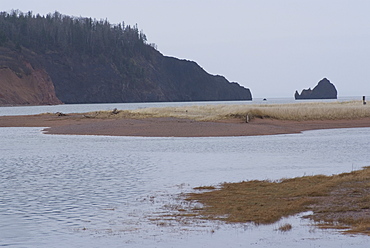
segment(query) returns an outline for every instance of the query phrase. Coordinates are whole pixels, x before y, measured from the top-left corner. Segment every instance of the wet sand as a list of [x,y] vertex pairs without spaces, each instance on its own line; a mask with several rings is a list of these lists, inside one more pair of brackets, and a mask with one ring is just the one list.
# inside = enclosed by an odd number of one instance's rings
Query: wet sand
[[237,119],[210,122],[196,121],[188,119],[170,118],[156,118],[134,119],[127,118],[111,119],[88,118],[82,114],[69,114],[66,116],[58,116],[54,114],[41,114],[43,115],[20,116],[0,116],[0,127],[48,127],[43,130],[48,134],[94,135],[123,136],[169,137],[205,137],[228,136],[244,136],[298,133],[302,131],[322,129],[347,128],[370,127],[370,118],[366,118],[351,120],[331,120],[299,121],[287,121],[268,119],[254,119],[247,123]]

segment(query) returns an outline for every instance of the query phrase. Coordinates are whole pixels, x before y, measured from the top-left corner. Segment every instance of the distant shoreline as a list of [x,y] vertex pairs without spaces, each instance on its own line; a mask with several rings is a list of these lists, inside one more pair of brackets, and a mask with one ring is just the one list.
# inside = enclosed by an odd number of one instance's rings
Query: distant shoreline
[[166,117],[151,117],[138,119],[130,118],[105,119],[103,118],[91,118],[83,114],[71,114],[60,116],[53,114],[43,114],[39,115],[19,116],[0,116],[0,127],[49,127],[43,130],[48,134],[77,135],[94,135],[117,136],[169,137],[212,137],[235,136],[246,136],[269,135],[299,133],[303,131],[323,129],[351,128],[370,127],[370,117],[348,120],[350,119],[336,120],[314,120],[296,121],[280,120],[265,118],[255,118],[248,123],[239,119],[229,119],[213,121],[197,121],[189,119]]

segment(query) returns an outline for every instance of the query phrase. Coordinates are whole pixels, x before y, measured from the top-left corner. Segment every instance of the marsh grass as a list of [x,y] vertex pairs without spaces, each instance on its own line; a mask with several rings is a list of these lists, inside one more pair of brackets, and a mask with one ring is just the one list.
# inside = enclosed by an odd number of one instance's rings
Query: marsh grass
[[88,116],[96,118],[137,118],[160,117],[168,117],[194,119],[200,121],[215,121],[229,119],[240,119],[244,120],[247,114],[250,119],[257,118],[269,118],[283,120],[293,120],[297,121],[312,120],[358,119],[359,118],[370,117],[370,105],[363,105],[361,101],[348,101],[350,102],[310,103],[280,104],[250,105],[246,104],[230,105],[207,105],[187,106],[175,107],[147,108],[132,110],[119,111],[115,114],[110,111],[101,111],[88,113]]
[[285,224],[284,224],[280,226],[279,226],[278,230],[282,232],[286,232],[291,230],[292,229],[292,225],[288,223],[287,223]]
[[285,217],[312,210],[313,214],[307,217],[313,220],[322,226],[329,228],[347,229],[345,232],[370,234],[370,168],[367,167],[362,170],[330,176],[319,175],[315,176],[308,176],[277,181],[249,181],[237,183],[224,183],[217,190],[189,194],[187,200],[191,202],[195,202],[203,204],[203,208],[199,211],[193,211],[201,218],[205,219],[222,220],[228,222],[252,222],[256,224],[271,224]]

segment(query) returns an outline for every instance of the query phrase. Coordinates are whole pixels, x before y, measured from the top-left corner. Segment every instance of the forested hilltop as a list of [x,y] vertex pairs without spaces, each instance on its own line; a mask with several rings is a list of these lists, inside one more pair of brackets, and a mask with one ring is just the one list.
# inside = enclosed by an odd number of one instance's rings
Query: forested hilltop
[[113,25],[106,20],[98,20],[87,18],[66,16],[57,12],[45,16],[35,15],[31,12],[25,13],[17,11],[0,13],[0,104],[55,104],[59,101],[66,103],[138,102],[149,101],[190,101],[213,100],[251,100],[251,94],[249,90],[236,83],[231,83],[221,76],[210,75],[194,62],[165,56],[155,49],[155,44],[148,44],[145,34],[138,30],[137,25],[131,26],[124,23]]

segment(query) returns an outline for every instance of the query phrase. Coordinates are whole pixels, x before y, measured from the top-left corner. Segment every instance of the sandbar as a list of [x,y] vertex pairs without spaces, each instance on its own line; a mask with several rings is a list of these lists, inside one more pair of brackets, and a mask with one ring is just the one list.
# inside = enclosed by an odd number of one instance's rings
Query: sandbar
[[162,118],[142,118],[138,119],[126,118],[89,118],[83,114],[68,114],[64,116],[59,116],[55,114],[41,114],[39,115],[9,116],[0,116],[0,127],[48,127],[43,130],[46,134],[80,135],[130,136],[157,137],[207,137],[240,136],[271,135],[298,133],[302,131],[324,129],[351,128],[370,127],[370,118],[334,120],[316,120],[296,121],[280,120],[265,118],[256,118],[247,123],[239,119],[231,119],[216,121],[197,121],[189,119],[175,118],[170,117]]

